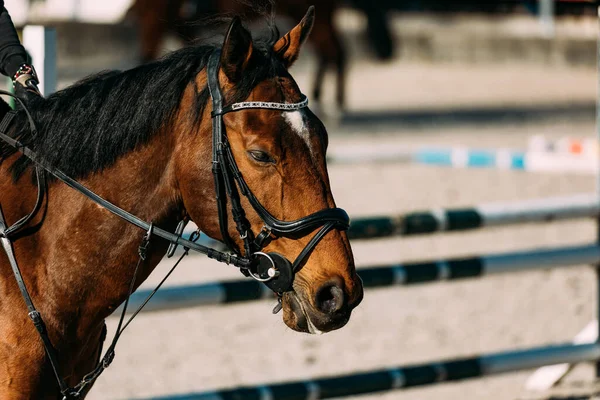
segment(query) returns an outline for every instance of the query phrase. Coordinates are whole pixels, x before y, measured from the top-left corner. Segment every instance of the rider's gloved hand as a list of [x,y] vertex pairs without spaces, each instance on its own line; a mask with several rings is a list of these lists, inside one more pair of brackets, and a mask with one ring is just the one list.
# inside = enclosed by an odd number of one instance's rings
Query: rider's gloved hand
[[43,97],[42,96],[38,88],[39,81],[37,75],[33,66],[26,64],[22,64],[13,77],[13,83],[15,95],[25,102],[27,102],[35,98]]

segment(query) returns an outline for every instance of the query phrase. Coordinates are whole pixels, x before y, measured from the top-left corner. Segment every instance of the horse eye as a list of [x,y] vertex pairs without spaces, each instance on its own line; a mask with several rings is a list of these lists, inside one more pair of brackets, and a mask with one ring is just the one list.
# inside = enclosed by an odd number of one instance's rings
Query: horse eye
[[253,159],[258,162],[263,163],[273,163],[275,162],[273,158],[267,153],[263,151],[257,150],[250,150],[248,152]]

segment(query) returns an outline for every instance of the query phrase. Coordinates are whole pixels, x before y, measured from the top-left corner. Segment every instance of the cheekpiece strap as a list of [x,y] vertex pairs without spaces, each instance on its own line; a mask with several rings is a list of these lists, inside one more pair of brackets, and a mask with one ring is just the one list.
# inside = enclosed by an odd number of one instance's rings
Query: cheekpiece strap
[[216,48],[210,56],[208,61],[207,68],[207,83],[213,106],[212,117],[223,114],[222,103],[222,94],[219,86],[218,79],[218,75],[221,51]]

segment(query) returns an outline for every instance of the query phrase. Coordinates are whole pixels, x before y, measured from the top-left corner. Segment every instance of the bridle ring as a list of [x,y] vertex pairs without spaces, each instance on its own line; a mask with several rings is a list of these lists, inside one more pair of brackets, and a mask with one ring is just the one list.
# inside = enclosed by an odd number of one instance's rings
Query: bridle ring
[[267,253],[261,252],[254,252],[253,255],[266,257],[270,262],[272,266],[268,271],[269,278],[263,278],[258,275],[257,275],[251,271],[248,271],[251,277],[257,281],[262,282],[267,282],[275,278],[279,275],[279,271],[277,271],[274,260]]

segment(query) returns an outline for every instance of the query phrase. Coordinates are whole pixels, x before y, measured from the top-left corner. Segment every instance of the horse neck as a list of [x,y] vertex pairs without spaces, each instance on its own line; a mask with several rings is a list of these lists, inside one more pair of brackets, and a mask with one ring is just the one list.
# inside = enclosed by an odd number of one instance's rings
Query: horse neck
[[[66,321],[73,321],[73,327],[79,335],[84,336],[86,327],[102,320],[112,312],[126,297],[138,257],[138,247],[144,232],[110,213],[73,189],[58,181],[54,181],[49,184],[44,218],[37,232],[14,243],[17,256],[32,292],[44,295],[35,302],[46,309],[46,315],[53,315],[57,326],[64,326]],[[142,219],[152,222],[171,231],[177,222],[178,198],[171,158],[174,144],[167,132],[156,134],[148,144],[122,157],[110,168],[80,180],[81,183],[102,197]],[[153,238],[150,244],[149,256],[139,272],[136,284],[141,283],[159,262],[166,250],[166,244]],[[16,192],[23,193],[25,198],[31,198],[36,190],[24,177],[19,183]]]

